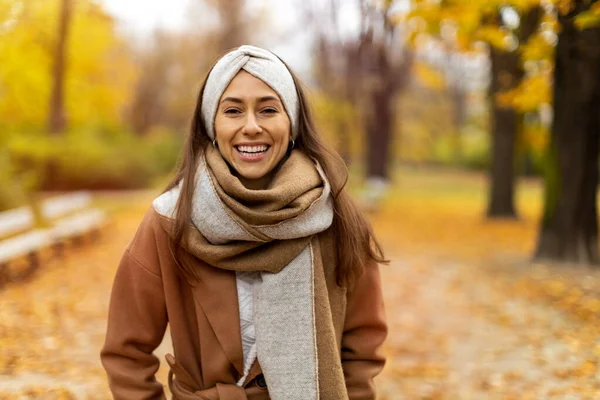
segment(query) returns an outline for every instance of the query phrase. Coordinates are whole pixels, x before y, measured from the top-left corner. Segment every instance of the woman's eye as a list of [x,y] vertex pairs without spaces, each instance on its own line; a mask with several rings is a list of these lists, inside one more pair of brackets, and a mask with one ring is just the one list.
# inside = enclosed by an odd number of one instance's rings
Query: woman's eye
[[233,109],[233,108],[231,109],[227,109],[223,112],[226,114],[237,114],[241,112],[241,111],[237,109]]
[[277,109],[273,108],[267,108],[263,110],[263,113],[269,113],[267,114],[276,113],[279,111]]

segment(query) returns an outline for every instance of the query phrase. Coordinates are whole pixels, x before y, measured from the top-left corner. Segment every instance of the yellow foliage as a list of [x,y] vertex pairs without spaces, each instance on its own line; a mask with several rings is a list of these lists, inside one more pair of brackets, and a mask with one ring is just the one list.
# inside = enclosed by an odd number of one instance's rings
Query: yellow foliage
[[492,46],[500,50],[506,51],[510,50],[508,46],[508,40],[509,36],[508,32],[495,25],[488,24],[483,26],[478,29],[476,36],[477,39],[482,40],[488,43]]
[[574,1],[572,0],[553,0],[553,2],[555,6],[558,10],[560,14],[565,15],[569,13],[574,7]]
[[313,107],[315,117],[315,121],[320,134],[324,136],[326,141],[332,145],[339,151],[349,151],[348,155],[354,160],[358,160],[362,155],[364,147],[364,136],[362,128],[362,121],[356,109],[349,102],[333,98],[321,92],[311,92],[310,102]]
[[469,4],[464,4],[459,4],[444,7],[442,12],[443,14],[443,19],[455,21],[459,32],[469,35],[471,35],[481,26],[482,10],[479,8]]
[[552,98],[550,78],[547,75],[541,74],[524,78],[516,88],[496,94],[496,99],[501,106],[509,107],[513,107],[522,112],[536,111],[540,105],[550,103]]
[[411,20],[413,18],[419,18],[423,20],[429,24],[438,24],[442,18],[439,5],[433,4],[426,4],[413,8],[406,16],[407,20]]
[[482,12],[482,7],[476,6],[467,2],[457,1],[442,5],[438,2],[423,2],[415,1],[415,7],[402,18],[397,18],[399,23],[407,21],[410,29],[421,33],[432,33],[436,35],[440,33],[440,28],[444,22],[452,21],[456,28],[457,34],[464,37],[471,36],[478,29],[481,24]]
[[406,40],[408,45],[412,47],[412,48],[416,48],[418,46],[418,42],[420,38],[423,34],[416,30],[414,30],[409,33]]
[[38,16],[35,11],[39,10],[48,15],[51,11],[49,2],[32,1],[24,5],[21,13],[13,17],[12,23],[3,31],[0,42],[0,88],[0,119],[6,124],[22,121],[26,121],[34,123],[42,120],[41,110],[48,107],[50,80],[48,71],[50,67],[48,56],[48,42],[49,32],[48,21]]
[[[129,52],[123,40],[117,36],[112,18],[93,0],[75,1],[67,45],[67,65],[65,81],[65,93],[68,122],[75,125],[97,123],[117,125],[123,107],[130,103],[131,92],[136,74]],[[52,67],[58,21],[59,1],[29,0],[22,3],[22,8],[11,27],[0,32],[0,120],[6,126],[27,126],[44,127],[47,118],[52,80]],[[0,4],[0,16],[4,15],[5,1]]]
[[543,126],[539,125],[532,126],[526,125],[523,132],[525,141],[527,142],[529,148],[534,152],[538,154],[543,154],[546,150],[548,145],[549,139],[549,130]]
[[[557,36],[562,29],[561,25],[558,20],[556,15],[552,14],[547,14],[542,17],[540,24],[540,28],[537,33],[545,32],[543,33],[552,33]],[[554,45],[556,42],[554,40]]]
[[413,67],[413,72],[415,76],[421,83],[430,88],[437,90],[442,90],[446,84],[444,75],[427,64],[423,62],[416,62]]
[[522,45],[520,49],[523,61],[534,61],[549,60],[553,59],[554,51],[554,46],[547,41],[542,35],[538,33],[533,35],[528,41],[528,42]]
[[118,123],[121,109],[130,103],[136,72],[127,48],[123,42],[115,35],[114,26],[114,21],[103,12],[93,3],[83,4],[82,8],[87,5],[87,10],[83,10],[75,15],[73,22],[73,34],[70,39],[70,51],[69,55],[71,71],[68,83],[68,107],[73,123],[86,123],[93,119],[107,122],[112,125]]
[[540,6],[540,0],[510,0],[510,5],[516,9],[521,12],[526,12],[531,9],[535,7]]
[[473,44],[473,40],[471,35],[466,34],[459,31],[456,38],[456,47],[458,51],[467,52],[473,49],[472,42]]
[[[10,23],[10,22],[14,17],[14,15],[18,12],[20,7],[19,2],[15,2],[14,0],[0,0],[0,24]],[[4,25],[1,29],[7,29]]]
[[575,23],[578,29],[582,30],[596,27],[600,25],[600,3],[595,3],[591,5],[590,9],[577,15],[575,18]]

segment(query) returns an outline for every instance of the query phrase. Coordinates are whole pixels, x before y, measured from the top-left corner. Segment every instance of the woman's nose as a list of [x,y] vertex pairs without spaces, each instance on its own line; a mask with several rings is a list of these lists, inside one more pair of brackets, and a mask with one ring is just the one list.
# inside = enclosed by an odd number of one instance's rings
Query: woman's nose
[[251,135],[254,135],[259,133],[262,132],[262,129],[258,123],[256,116],[252,113],[249,113],[244,127],[244,133]]

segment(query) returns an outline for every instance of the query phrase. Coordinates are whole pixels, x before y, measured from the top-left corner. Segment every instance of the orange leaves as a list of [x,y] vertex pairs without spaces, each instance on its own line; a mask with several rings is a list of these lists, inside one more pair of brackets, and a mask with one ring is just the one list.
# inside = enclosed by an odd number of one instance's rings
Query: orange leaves
[[45,387],[34,387],[28,389],[21,393],[14,395],[9,395],[2,399],[9,400],[31,399],[44,400],[76,400],[77,398],[72,392],[66,389],[53,389],[49,390]]
[[584,362],[574,367],[570,368],[559,369],[555,370],[555,376],[561,379],[567,379],[573,377],[585,377],[592,376],[596,373],[598,365],[596,360],[585,360]]
[[376,232],[385,242],[386,238],[394,239],[394,249],[400,252],[415,250],[427,252],[431,249],[444,254],[471,260],[477,260],[499,249],[517,251],[523,254],[529,254],[534,244],[537,220],[541,207],[541,187],[537,184],[521,183],[517,207],[523,215],[519,224],[512,221],[486,221],[485,216],[487,183],[484,176],[478,174],[462,173],[424,169],[416,170],[402,169],[397,171],[396,179],[399,185],[390,192],[383,205],[383,209],[372,218]]
[[567,288],[566,284],[562,281],[551,281],[546,284],[546,290],[549,295],[553,297],[559,297],[561,296],[566,292]]
[[560,266],[555,267],[530,263],[529,258],[534,246],[541,203],[541,187],[529,181],[522,182],[519,191],[520,221],[484,221],[486,181],[479,175],[427,169],[406,169],[397,170],[398,187],[392,188],[380,211],[372,217],[374,229],[386,247],[393,262],[382,270],[391,335],[384,351],[389,358],[384,374],[377,382],[381,398],[390,400],[400,398],[446,400],[479,398],[492,399],[596,398],[598,391],[596,376],[600,363],[600,272]]
[[[115,194],[97,200],[106,208],[114,211],[114,220],[94,245],[70,248],[65,258],[55,258],[44,263],[37,274],[28,282],[3,287],[0,298],[0,399],[15,400],[35,400],[110,399],[105,374],[100,364],[99,354],[104,338],[110,289],[116,268],[125,244],[132,236],[155,192],[140,193],[137,198]],[[159,378],[164,382],[166,377],[164,366]]]

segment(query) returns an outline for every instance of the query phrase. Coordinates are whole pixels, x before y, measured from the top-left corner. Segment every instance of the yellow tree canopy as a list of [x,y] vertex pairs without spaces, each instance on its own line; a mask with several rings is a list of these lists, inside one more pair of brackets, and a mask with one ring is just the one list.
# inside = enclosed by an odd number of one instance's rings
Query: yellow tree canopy
[[[440,40],[451,42],[458,51],[468,52],[481,48],[475,44],[483,42],[501,51],[519,52],[526,75],[517,87],[505,93],[498,93],[499,100],[505,106],[511,106],[523,112],[534,111],[541,105],[551,101],[550,89],[553,57],[559,25],[553,12],[544,13],[540,26],[527,42],[520,43],[514,30],[515,28],[501,22],[500,12],[509,10],[517,19],[535,7],[552,8],[562,13],[571,12],[573,5],[573,0],[550,0],[552,1],[530,0],[412,0],[410,10],[402,15],[395,16],[396,21],[405,23],[415,44],[423,40]],[[597,7],[593,7],[589,12],[578,16],[582,24],[592,24],[596,17]]]
[[[114,20],[93,0],[78,0],[73,2],[73,9],[67,47],[67,69],[65,83],[66,110],[68,123],[75,126],[92,125],[114,126],[121,124],[121,115],[125,106],[130,102],[134,80],[137,74],[128,47],[116,32]],[[7,127],[28,127],[32,129],[43,129],[47,121],[51,83],[53,54],[55,50],[60,0],[0,0],[0,100],[0,125]]]

